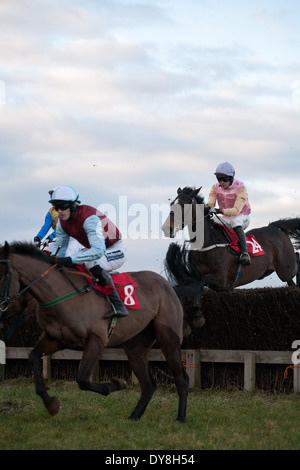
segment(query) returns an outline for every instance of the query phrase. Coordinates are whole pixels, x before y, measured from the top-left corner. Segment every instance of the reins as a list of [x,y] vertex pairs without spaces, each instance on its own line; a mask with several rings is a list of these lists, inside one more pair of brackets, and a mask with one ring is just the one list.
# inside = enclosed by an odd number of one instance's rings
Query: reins
[[90,272],[85,273],[77,271],[73,271],[66,268],[67,267],[62,267],[60,270],[65,277],[71,284],[75,289],[75,290],[71,292],[46,303],[40,303],[38,302],[39,307],[44,308],[49,308],[59,304],[76,296],[79,294],[89,292],[96,284],[95,280],[92,284],[91,284],[78,288],[77,288],[73,282],[65,273],[70,273],[86,277],[84,278],[94,279],[94,278],[90,273]]

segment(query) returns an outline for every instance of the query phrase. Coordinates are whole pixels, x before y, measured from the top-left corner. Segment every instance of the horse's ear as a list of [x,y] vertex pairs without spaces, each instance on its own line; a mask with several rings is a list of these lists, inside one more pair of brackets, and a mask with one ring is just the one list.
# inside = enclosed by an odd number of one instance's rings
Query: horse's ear
[[198,194],[202,188],[202,186],[200,187],[199,188],[194,190],[194,198],[197,194],[198,196]]
[[177,190],[177,194],[181,193],[182,191],[183,190],[179,187]]
[[3,245],[1,252],[2,250],[2,254],[3,258],[7,258],[9,254],[9,245],[7,241],[5,241],[4,247]]
[[5,252],[7,255],[8,257],[9,251],[9,244],[6,240],[5,242],[5,247],[4,245],[5,251]]

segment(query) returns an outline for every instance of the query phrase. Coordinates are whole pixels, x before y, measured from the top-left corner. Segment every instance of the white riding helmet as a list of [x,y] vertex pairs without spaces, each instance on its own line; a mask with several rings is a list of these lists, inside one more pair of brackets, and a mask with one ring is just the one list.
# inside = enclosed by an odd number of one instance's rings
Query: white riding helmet
[[234,168],[230,163],[226,162],[219,164],[217,168],[216,169],[215,175],[218,174],[223,174],[228,176],[233,177],[235,176],[235,172]]
[[67,185],[63,185],[55,188],[52,195],[50,200],[48,201],[52,204],[54,204],[60,202],[67,202],[80,204],[78,192],[72,187]]

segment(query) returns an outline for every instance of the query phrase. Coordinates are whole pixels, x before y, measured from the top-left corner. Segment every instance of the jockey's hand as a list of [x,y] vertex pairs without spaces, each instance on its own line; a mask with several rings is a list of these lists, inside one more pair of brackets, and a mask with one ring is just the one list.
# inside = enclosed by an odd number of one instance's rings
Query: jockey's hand
[[35,238],[34,236],[34,245],[37,245],[35,246],[40,247],[41,243],[41,242],[40,238],[36,236]]
[[210,213],[213,214],[221,214],[223,213],[221,209],[217,208],[214,208],[214,207],[210,209]]
[[59,267],[66,266],[70,266],[72,265],[72,261],[71,257],[58,257],[56,258],[56,262],[58,266]]

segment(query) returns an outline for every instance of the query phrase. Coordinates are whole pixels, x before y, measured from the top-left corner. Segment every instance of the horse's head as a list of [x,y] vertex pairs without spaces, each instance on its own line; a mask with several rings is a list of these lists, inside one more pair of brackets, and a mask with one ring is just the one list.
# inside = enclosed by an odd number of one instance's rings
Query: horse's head
[[162,226],[162,231],[166,237],[174,238],[177,232],[184,229],[184,227],[191,223],[191,219],[192,213],[191,208],[195,205],[199,203],[203,203],[203,198],[197,195],[201,189],[201,187],[197,189],[189,187],[185,187],[184,189],[178,188],[176,198],[171,202],[170,207],[170,213],[166,220]]
[[[41,251],[34,244],[23,242],[15,242],[10,245],[6,242],[4,246],[0,247],[0,311],[5,311],[10,303],[18,298],[20,292],[20,288],[23,287],[31,282],[31,276],[35,275],[29,264],[29,260],[39,259],[42,261],[53,263],[49,256]],[[39,264],[38,274],[43,271]]]

